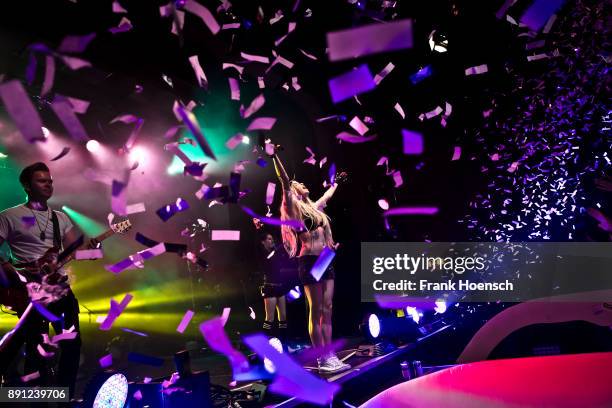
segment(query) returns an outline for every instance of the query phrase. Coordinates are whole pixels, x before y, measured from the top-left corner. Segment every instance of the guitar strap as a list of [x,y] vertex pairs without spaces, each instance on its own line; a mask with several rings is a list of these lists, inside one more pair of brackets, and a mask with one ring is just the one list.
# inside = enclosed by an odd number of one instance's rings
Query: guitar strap
[[58,248],[58,250],[62,250],[62,239],[60,230],[59,221],[56,212],[52,210],[52,215],[53,233],[53,237],[54,247]]

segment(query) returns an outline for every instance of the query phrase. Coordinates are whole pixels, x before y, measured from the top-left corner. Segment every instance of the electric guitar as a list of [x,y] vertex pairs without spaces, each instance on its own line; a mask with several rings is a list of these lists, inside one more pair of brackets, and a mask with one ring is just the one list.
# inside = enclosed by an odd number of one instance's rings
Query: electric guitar
[[[0,287],[0,303],[18,312],[26,309],[31,300],[45,305],[57,301],[66,295],[70,290],[66,277],[59,273],[62,268],[75,258],[76,251],[82,244],[77,241],[76,245],[72,244],[60,254],[58,248],[52,247],[37,261],[13,265],[14,270],[5,270],[5,279],[8,283],[7,287]],[[112,225],[110,229],[93,239],[101,242],[115,234],[122,234],[128,231],[132,226],[130,220],[126,220]]]

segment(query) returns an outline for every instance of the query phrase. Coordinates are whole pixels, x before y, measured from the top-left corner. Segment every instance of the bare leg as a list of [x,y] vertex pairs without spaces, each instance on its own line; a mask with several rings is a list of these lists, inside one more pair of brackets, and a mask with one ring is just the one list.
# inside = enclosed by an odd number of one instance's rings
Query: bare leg
[[286,313],[286,300],[285,296],[281,296],[277,298],[278,327],[278,337],[281,341],[284,347],[286,347],[286,343],[288,338],[287,333],[288,328],[286,318],[287,318]]
[[276,298],[277,300],[277,306],[278,320],[281,321],[286,321],[286,300],[285,296],[283,296]]
[[273,297],[267,297],[269,298],[264,298],[265,314],[265,321],[270,322],[274,322],[275,316],[275,310],[277,306],[277,298]]
[[314,283],[316,284],[303,285],[309,306],[309,314],[308,329],[311,340],[314,347],[321,347],[325,345],[321,325],[323,310],[323,287],[322,283]]
[[332,342],[332,310],[333,302],[334,284],[334,280],[330,279],[331,280],[324,280],[322,284],[323,286],[323,302],[322,331],[325,345],[330,345]]
[[264,298],[265,316],[265,320],[262,327],[266,336],[271,337],[272,333],[274,318],[275,311],[276,307],[276,298],[272,297],[267,297],[269,298]]

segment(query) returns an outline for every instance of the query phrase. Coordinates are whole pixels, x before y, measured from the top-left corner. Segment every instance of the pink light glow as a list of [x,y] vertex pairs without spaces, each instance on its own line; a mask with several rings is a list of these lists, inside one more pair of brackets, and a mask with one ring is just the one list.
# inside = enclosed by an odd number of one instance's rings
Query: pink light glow
[[101,145],[100,144],[98,141],[92,139],[87,142],[86,147],[89,152],[94,153],[94,154],[99,152],[100,150]]
[[612,363],[612,353],[587,353],[581,354],[491,360],[459,365],[401,383],[385,390],[362,405],[365,408],[379,408],[393,406],[408,406],[416,408],[423,408],[443,406],[449,408],[460,408],[468,406],[499,408],[511,406],[534,407],[548,406],[561,408],[580,407],[610,406],[609,368]]
[[131,150],[129,154],[129,160],[131,163],[138,162],[140,166],[144,165],[147,161],[148,155],[147,151],[143,148],[139,146],[132,149]]

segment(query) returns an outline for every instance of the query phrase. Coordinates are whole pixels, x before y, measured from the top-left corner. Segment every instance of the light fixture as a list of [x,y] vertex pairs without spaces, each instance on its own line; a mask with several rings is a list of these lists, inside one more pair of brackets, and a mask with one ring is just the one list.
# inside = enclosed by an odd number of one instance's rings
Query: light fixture
[[288,291],[287,296],[289,299],[289,301],[291,301],[299,299],[301,296],[301,292],[299,286],[296,286],[292,289]]
[[368,330],[371,337],[375,339],[380,335],[380,321],[377,316],[376,314],[371,314],[368,319]]
[[[269,344],[276,350],[280,353],[283,353],[283,346],[281,340],[275,337],[273,337],[269,339]],[[264,367],[268,372],[272,374],[276,371],[276,369],[273,363],[268,358],[264,358]]]
[[97,141],[93,139],[87,142],[86,145],[87,150],[92,153],[97,153],[100,149],[100,143]]
[[89,406],[95,408],[124,408],[128,395],[128,379],[121,373],[110,371],[106,371],[95,376],[86,389],[84,406]]
[[410,317],[414,322],[418,324],[421,316],[422,316],[422,313],[419,312],[416,308],[416,307],[407,306],[406,309],[406,315]]
[[434,310],[436,313],[443,314],[447,309],[447,305],[445,301],[441,299],[437,299],[439,300],[436,300]]
[[129,156],[130,162],[134,163],[137,162],[142,166],[146,163],[146,158],[147,154],[144,148],[140,147],[135,147],[130,151]]
[[448,42],[447,37],[443,34],[438,33],[434,29],[429,36],[429,45],[431,50],[436,52],[441,53],[447,52]]
[[406,343],[416,340],[420,335],[417,324],[412,315],[397,317],[392,315],[382,316],[379,314],[371,313],[360,327],[363,333],[368,340],[372,342],[395,343]]

